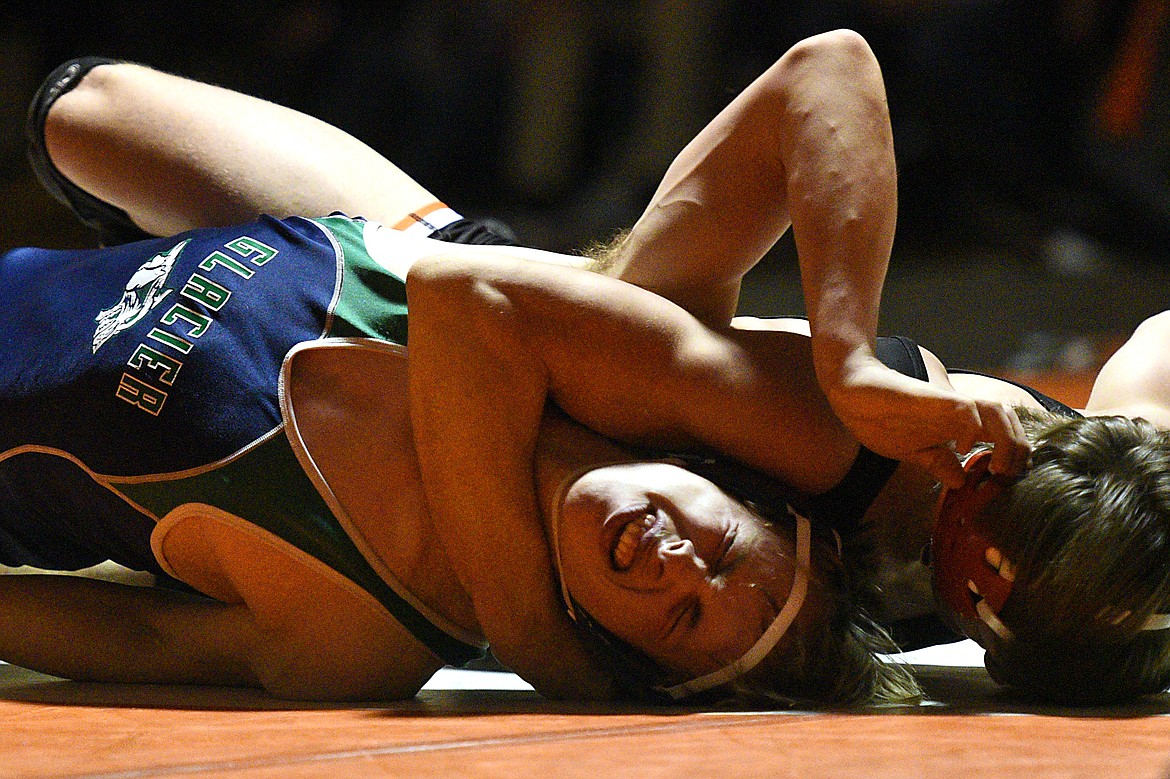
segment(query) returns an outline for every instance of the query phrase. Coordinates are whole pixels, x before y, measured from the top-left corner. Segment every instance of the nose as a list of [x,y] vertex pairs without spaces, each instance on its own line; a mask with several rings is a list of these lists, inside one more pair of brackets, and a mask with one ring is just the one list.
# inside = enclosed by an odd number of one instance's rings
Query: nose
[[658,556],[662,564],[664,576],[683,581],[690,581],[704,579],[707,574],[707,566],[705,562],[696,552],[693,543],[688,539],[677,539],[661,544],[658,548]]

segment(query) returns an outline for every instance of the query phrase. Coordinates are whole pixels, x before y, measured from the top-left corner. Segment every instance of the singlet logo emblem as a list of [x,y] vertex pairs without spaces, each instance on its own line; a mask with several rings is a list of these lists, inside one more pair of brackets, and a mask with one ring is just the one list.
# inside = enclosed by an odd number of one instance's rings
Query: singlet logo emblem
[[101,311],[94,319],[97,323],[91,348],[95,354],[103,344],[116,335],[134,325],[169,294],[171,290],[164,286],[175,261],[190,239],[178,244],[166,253],[156,255],[141,265],[130,278],[118,303],[112,307]]

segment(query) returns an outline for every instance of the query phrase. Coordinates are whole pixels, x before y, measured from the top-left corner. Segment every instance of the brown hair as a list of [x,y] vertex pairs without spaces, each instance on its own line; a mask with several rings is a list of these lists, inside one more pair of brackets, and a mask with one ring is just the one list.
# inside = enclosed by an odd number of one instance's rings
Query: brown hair
[[987,654],[987,668],[996,680],[1034,696],[1063,703],[1090,704],[1120,701],[1163,691],[1170,685],[1170,630],[1142,630],[1150,615],[1170,611],[1170,434],[1143,420],[1116,416],[1071,419],[1023,409],[1020,416],[1034,444],[1031,469],[982,515],[994,541],[1017,567],[1016,584],[1000,615],[1015,637],[1009,641],[997,641]]

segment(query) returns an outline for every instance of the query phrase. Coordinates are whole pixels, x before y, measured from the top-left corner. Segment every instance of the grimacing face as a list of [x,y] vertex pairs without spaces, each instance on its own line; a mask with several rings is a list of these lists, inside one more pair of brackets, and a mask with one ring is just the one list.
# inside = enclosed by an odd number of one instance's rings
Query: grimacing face
[[783,606],[795,567],[795,543],[790,531],[770,527],[761,517],[707,480],[679,466],[664,462],[638,462],[604,466],[589,471],[565,488],[556,518],[561,572],[570,594],[590,615],[618,637],[635,646],[662,665],[687,678],[709,673],[737,660],[761,637]]

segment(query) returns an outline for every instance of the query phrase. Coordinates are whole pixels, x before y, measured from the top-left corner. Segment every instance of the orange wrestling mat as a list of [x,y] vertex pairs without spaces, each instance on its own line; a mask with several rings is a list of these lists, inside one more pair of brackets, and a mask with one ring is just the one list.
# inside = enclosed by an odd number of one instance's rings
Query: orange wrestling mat
[[[595,708],[546,703],[524,689],[427,689],[411,702],[380,705],[292,705],[247,692],[213,689],[103,685],[67,682],[0,665],[0,775],[7,777],[383,777],[691,777],[940,777],[1167,777],[1170,773],[1170,695],[1129,707],[1098,710],[1045,710],[1021,707],[1003,696],[980,668],[925,667],[920,674],[931,700],[927,705],[863,713],[709,712]],[[509,675],[458,672],[490,688]]]

